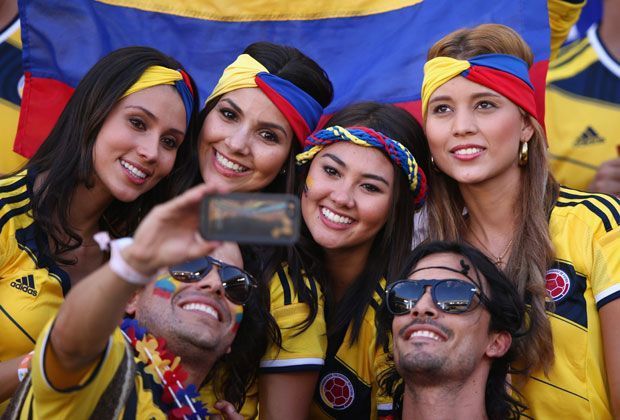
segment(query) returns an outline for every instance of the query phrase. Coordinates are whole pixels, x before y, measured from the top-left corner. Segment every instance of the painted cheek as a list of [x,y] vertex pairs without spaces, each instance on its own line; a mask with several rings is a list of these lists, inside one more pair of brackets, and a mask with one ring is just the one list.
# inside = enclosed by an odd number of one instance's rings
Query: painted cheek
[[166,299],[169,299],[173,295],[176,290],[176,286],[172,279],[168,277],[168,278],[161,279],[155,282],[153,290],[153,295]]
[[238,306],[235,310],[234,317],[234,324],[232,330],[236,333],[239,328],[243,318],[243,308],[242,306]]

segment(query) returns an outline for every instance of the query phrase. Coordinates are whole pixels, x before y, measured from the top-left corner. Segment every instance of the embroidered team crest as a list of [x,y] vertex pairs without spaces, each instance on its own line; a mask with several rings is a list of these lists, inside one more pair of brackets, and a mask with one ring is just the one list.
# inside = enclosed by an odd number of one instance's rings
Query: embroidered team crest
[[332,373],[327,374],[321,381],[320,386],[320,394],[323,401],[330,408],[337,410],[343,410],[347,408],[352,404],[355,397],[354,387],[350,380],[345,376],[339,373]]
[[564,298],[569,292],[570,288],[570,279],[568,275],[563,271],[559,269],[553,269],[547,270],[546,279],[546,288],[549,295],[555,303]]

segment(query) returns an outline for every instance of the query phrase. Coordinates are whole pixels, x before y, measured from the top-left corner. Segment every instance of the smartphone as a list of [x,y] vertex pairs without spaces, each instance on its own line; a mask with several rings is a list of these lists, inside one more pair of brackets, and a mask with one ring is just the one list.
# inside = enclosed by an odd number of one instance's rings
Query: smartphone
[[299,239],[300,219],[300,207],[298,197],[290,194],[244,193],[230,193],[232,194],[211,195],[204,198],[201,210],[201,234],[205,239],[212,240],[230,241],[245,244],[292,245]]

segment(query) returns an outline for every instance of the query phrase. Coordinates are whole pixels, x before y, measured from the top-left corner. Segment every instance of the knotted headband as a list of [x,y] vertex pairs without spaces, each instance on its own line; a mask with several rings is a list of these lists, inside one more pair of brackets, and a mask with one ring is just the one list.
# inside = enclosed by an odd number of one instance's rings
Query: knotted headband
[[292,83],[275,75],[270,74],[268,70],[259,62],[248,54],[241,54],[235,61],[226,68],[212,93],[207,97],[207,102],[226,93],[243,88],[259,88],[274,104],[287,120],[291,126],[298,140],[302,146],[305,138],[314,130],[323,112],[322,106],[310,95]]
[[426,118],[428,103],[433,92],[445,83],[457,76],[462,76],[471,81],[494,90],[507,98],[537,119],[538,115],[535,100],[533,86],[530,82],[527,63],[519,58],[511,55],[501,54],[485,54],[473,57],[467,60],[461,60],[448,57],[437,57],[430,60],[424,65],[424,78],[422,86],[422,110],[423,118]]
[[427,185],[425,174],[409,150],[399,142],[369,128],[363,127],[353,127],[345,128],[338,126],[332,126],[319,131],[306,138],[304,151],[296,156],[297,164],[303,164],[311,160],[325,147],[340,141],[348,141],[360,146],[377,148],[386,153],[388,157],[402,169],[408,180],[410,188],[413,194],[415,207],[420,209],[426,197]]
[[133,93],[152,87],[160,85],[170,85],[175,86],[179,93],[183,102],[186,112],[186,124],[188,127],[193,109],[193,91],[189,77],[183,70],[174,70],[161,66],[155,65],[147,68],[140,77],[121,97],[121,99]]

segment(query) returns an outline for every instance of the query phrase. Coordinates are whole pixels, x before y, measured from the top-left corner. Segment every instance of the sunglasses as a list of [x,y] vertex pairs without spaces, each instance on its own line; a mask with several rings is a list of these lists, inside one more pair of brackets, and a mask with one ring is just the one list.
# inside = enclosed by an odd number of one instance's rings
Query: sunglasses
[[176,280],[187,283],[196,282],[202,279],[212,270],[214,266],[218,268],[218,272],[225,292],[225,296],[232,302],[239,305],[246,304],[250,297],[251,290],[257,286],[253,277],[245,271],[237,267],[222,262],[214,258],[208,256],[179,264],[169,267],[170,275]]
[[406,279],[404,280],[398,280],[387,287],[386,292],[386,301],[388,310],[394,315],[401,315],[408,314],[415,306],[425,293],[426,287],[430,286],[432,299],[437,308],[446,313],[451,314],[460,314],[468,311],[474,308],[473,302],[475,296],[480,296],[480,289],[473,284],[462,280],[454,279],[431,280],[433,279],[415,280]]

